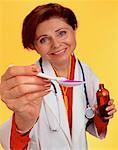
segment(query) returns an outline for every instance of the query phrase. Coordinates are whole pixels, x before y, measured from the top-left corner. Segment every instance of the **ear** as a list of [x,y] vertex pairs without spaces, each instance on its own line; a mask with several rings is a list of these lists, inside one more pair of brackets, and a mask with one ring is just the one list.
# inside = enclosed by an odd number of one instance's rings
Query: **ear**
[[74,31],[74,35],[76,38],[76,28]]

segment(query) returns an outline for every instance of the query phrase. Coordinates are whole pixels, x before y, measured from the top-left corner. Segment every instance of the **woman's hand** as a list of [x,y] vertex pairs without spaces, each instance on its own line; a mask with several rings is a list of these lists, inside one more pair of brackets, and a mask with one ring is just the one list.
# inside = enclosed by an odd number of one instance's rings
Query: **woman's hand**
[[40,70],[39,66],[35,65],[30,65],[32,66],[15,66],[9,67],[5,73],[1,78],[0,91],[1,98],[3,102],[7,105],[8,108],[15,112],[15,120],[17,125],[20,130],[27,130],[27,129],[32,127],[37,119],[38,118],[42,102],[42,98],[50,92],[50,88],[51,84],[49,80],[38,77],[36,75]]
[[[103,119],[105,120],[109,120],[109,119],[113,118],[115,112],[117,111],[115,107],[114,100],[112,99],[110,99],[109,103],[108,101],[108,106],[106,108],[106,112],[107,110],[108,117],[104,117]],[[100,117],[100,113],[98,109],[98,105],[95,105],[94,109],[95,107],[95,111]]]
[[114,100],[112,99],[108,102],[108,106],[106,108],[107,113],[109,116],[108,117],[104,117],[105,121],[106,120],[113,118],[115,112],[117,111],[115,107]]

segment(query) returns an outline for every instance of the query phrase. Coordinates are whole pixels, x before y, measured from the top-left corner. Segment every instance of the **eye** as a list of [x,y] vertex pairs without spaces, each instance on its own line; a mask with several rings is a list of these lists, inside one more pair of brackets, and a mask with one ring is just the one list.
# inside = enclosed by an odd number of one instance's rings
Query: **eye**
[[60,31],[58,35],[61,37],[65,36],[67,32],[65,31]]
[[46,44],[49,43],[49,38],[48,37],[44,37],[40,39],[40,43],[42,44]]

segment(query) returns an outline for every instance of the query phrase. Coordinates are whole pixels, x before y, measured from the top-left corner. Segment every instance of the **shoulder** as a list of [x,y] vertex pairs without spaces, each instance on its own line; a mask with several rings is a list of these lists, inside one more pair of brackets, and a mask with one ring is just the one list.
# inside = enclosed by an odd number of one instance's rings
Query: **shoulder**
[[84,72],[86,76],[96,76],[96,75],[92,68],[87,64],[81,61],[80,62],[81,64]]
[[[87,85],[91,86],[90,85],[94,85],[94,84],[97,84],[98,85],[99,84],[99,78],[97,77],[96,73],[91,69],[92,68],[85,63],[81,61],[80,62],[84,73],[85,79],[87,83]],[[79,64],[78,65],[79,65]],[[79,66],[80,67],[80,66]]]

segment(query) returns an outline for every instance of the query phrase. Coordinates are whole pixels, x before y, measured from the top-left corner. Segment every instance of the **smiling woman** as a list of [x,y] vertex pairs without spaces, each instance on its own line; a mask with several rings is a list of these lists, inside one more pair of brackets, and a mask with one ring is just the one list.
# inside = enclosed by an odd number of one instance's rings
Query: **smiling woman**
[[[22,40],[24,48],[34,50],[41,55],[41,59],[36,62],[38,63],[28,66],[10,66],[2,76],[0,88],[1,90],[1,98],[8,108],[14,112],[10,119],[0,127],[0,142],[5,150],[11,149],[14,150],[30,149],[38,150],[42,149],[45,150],[49,149],[68,150],[76,149],[83,150],[88,150],[86,135],[87,130],[90,134],[99,138],[105,138],[107,131],[107,126],[109,121],[113,116],[116,111],[113,101],[109,99],[108,105],[106,109],[108,117],[102,117],[97,106],[96,94],[99,84],[99,80],[90,68],[85,64],[78,60],[74,52],[76,45],[76,40],[77,20],[72,10],[57,3],[50,3],[48,4],[38,6],[29,13],[24,20],[22,31]],[[80,84],[75,87],[70,87],[61,85],[53,79],[62,76],[72,81],[74,80],[85,81],[87,84]],[[42,72],[54,78],[52,79],[48,79],[37,75]],[[92,114],[90,118],[86,116],[86,110],[91,110]]]

